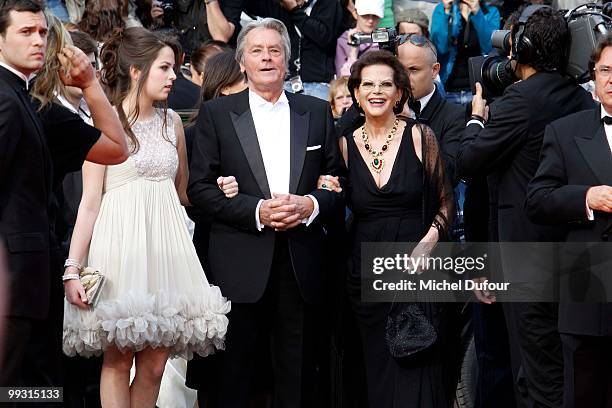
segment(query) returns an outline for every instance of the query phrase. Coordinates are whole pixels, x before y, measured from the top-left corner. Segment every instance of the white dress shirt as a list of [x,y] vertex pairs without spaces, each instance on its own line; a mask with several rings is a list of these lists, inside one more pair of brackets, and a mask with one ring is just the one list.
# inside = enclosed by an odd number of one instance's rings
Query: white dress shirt
[[65,98],[62,95],[56,94],[56,97],[62,105],[72,112],[80,116],[83,121],[89,125],[93,127],[93,122],[90,111],[87,104],[83,98],[80,101],[78,110]]
[[430,100],[435,92],[436,91],[436,87],[434,84],[433,90],[428,94],[419,99],[420,104],[421,112],[422,113]]
[[[290,179],[290,107],[284,90],[275,103],[268,102],[256,93],[249,89],[249,104],[253,119],[269,187],[271,193],[288,194]],[[312,195],[306,195],[314,202],[314,211],[308,219],[302,221],[308,226],[315,219],[319,212],[318,202]],[[262,231],[263,227],[259,218],[259,209],[263,201],[261,199],[257,206],[255,215],[257,228]]]
[[[610,125],[603,123],[604,127],[604,129],[608,144],[610,148],[611,152],[611,160],[612,158],[612,125]],[[587,205],[587,219],[593,221],[594,219],[594,214],[592,209]],[[602,105],[601,108],[601,116],[602,120],[605,116],[609,116],[612,117],[612,114],[608,113]]]

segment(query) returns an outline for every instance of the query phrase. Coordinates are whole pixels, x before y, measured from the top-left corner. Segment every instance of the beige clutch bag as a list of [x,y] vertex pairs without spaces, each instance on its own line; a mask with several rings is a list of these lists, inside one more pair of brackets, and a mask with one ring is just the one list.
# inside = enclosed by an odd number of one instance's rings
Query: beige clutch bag
[[84,287],[87,299],[87,303],[93,307],[96,306],[106,281],[106,277],[102,273],[96,269],[92,267],[85,267],[79,274],[81,283]]

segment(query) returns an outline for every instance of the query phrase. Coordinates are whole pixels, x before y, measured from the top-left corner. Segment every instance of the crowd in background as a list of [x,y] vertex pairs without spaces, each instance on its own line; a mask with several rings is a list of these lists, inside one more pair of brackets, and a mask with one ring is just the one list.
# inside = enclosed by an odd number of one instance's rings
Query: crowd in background
[[[565,106],[564,112],[538,112],[546,119],[524,130],[517,113],[505,122],[499,119],[521,109],[495,110],[470,83],[469,58],[490,54],[492,31],[515,25],[527,6],[547,1],[410,0],[46,0],[49,40],[45,67],[26,78],[26,89],[34,98],[38,119],[31,121],[48,135],[52,162],[40,165],[54,168],[48,184],[49,202],[50,255],[39,260],[50,265],[48,295],[17,311],[36,324],[10,326],[16,336],[39,338],[15,349],[34,370],[27,369],[19,385],[0,375],[0,385],[64,386],[64,406],[98,406],[116,403],[103,395],[132,395],[132,406],[149,406],[154,396],[158,406],[224,406],[204,384],[211,374],[196,357],[187,370],[185,360],[222,346],[230,304],[213,289],[215,324],[209,324],[207,345],[171,346],[169,355],[145,355],[150,364],[136,360],[136,392],[121,385],[135,355],[106,354],[104,359],[60,356],[61,350],[70,355],[99,355],[78,342],[87,319],[78,309],[86,304],[71,278],[84,266],[69,260],[95,256],[87,246],[74,244],[88,229],[91,243],[95,217],[84,223],[81,197],[101,196],[105,165],[114,166],[133,156],[138,168],[138,147],[148,134],[137,124],[142,94],[150,95],[144,80],[130,68],[134,62],[149,78],[163,50],[168,51],[165,74],[164,97],[147,99],[147,109],[160,113],[161,142],[170,140],[178,152],[175,171],[184,176],[173,181],[191,231],[197,259],[207,274],[211,267],[208,252],[221,227],[208,211],[193,204],[198,183],[213,176],[197,164],[213,150],[199,139],[213,134],[203,126],[241,128],[239,105],[231,114],[234,122],[223,123],[215,114],[224,100],[239,103],[239,94],[252,104],[253,82],[244,55],[248,41],[242,27],[278,32],[283,41],[286,72],[281,81],[285,93],[313,96],[329,106],[341,150],[330,152],[344,160],[347,174],[334,173],[329,161],[320,167],[318,190],[348,193],[348,209],[325,214],[326,196],[311,197],[317,210],[303,220],[307,226],[322,210],[328,239],[325,272],[338,275],[325,293],[331,315],[321,325],[326,337],[310,356],[320,378],[312,379],[316,392],[301,406],[400,407],[449,407],[458,400],[456,392],[467,344],[460,334],[466,326],[473,332],[479,376],[469,403],[475,407],[603,407],[612,403],[610,390],[596,390],[595,405],[580,405],[586,383],[564,391],[563,359],[566,365],[565,384],[578,372],[602,375],[598,383],[612,385],[610,373],[569,365],[568,344],[598,352],[605,348],[597,342],[612,336],[611,312],[603,310],[598,334],[572,326],[563,339],[551,340],[550,328],[558,338],[557,313],[548,306],[502,306],[483,293],[466,313],[462,305],[429,305],[423,314],[434,323],[441,339],[418,363],[406,365],[389,356],[383,340],[390,305],[370,306],[360,300],[357,246],[362,242],[463,240],[474,241],[563,241],[560,235],[528,234],[535,216],[557,223],[556,217],[540,203],[551,196],[551,167],[538,169],[541,138],[518,170],[508,176],[517,142],[496,140],[486,132],[495,126],[542,138],[548,122],[592,107],[592,97],[577,86],[563,94],[561,81],[543,106],[556,99]],[[269,406],[271,389],[278,388],[276,352],[267,350],[250,363],[258,374],[252,381],[251,406]],[[215,185],[230,201],[249,187],[247,179],[231,172],[219,175]],[[598,218],[607,213],[607,189],[596,198],[579,196]],[[402,37],[389,55],[388,44],[371,41],[371,33],[391,29]],[[390,128],[380,154],[372,151],[366,132]],[[373,164],[387,150],[405,158],[384,169]],[[385,95],[383,114],[371,106],[365,90]],[[521,323],[530,318],[544,329],[526,340]],[[267,17],[281,21],[287,30],[251,25]],[[79,146],[68,148],[62,134],[83,134]],[[515,235],[497,227],[497,222],[527,226]],[[150,145],[144,149],[164,166],[169,159]],[[498,199],[521,213],[512,218],[498,209]],[[527,100],[549,84],[543,81],[539,88],[516,91]],[[392,139],[400,133],[415,144],[406,160],[407,144]],[[544,149],[554,161],[555,145],[547,137]],[[553,8],[574,8],[572,1],[554,1]],[[387,182],[420,187],[401,191],[381,181]],[[394,207],[396,199],[415,204],[413,208]],[[64,310],[61,273],[70,305]],[[14,307],[13,300],[0,304],[1,314]],[[62,58],[73,63],[76,71],[64,71]],[[3,291],[2,250],[0,246],[0,295]],[[593,71],[610,79],[610,66]],[[4,348],[0,328],[0,356],[16,351]],[[518,77],[525,85],[532,71],[523,71]],[[34,240],[9,244],[9,252]],[[169,345],[160,339],[146,339],[147,344]],[[548,74],[557,70],[527,63]],[[58,104],[75,115],[69,116],[53,107]],[[527,185],[537,171],[539,185]],[[274,251],[274,262],[289,262]],[[305,110],[323,106],[304,102]],[[196,172],[187,183],[187,167]],[[604,45],[595,58],[606,58]],[[153,383],[159,392],[146,396]],[[371,156],[361,170],[356,163]],[[81,51],[64,51],[64,43]],[[256,120],[257,134],[266,127]],[[0,188],[9,182],[0,174]],[[551,370],[547,379],[537,370]],[[342,186],[336,175],[350,180]],[[139,93],[131,94],[136,83]]]

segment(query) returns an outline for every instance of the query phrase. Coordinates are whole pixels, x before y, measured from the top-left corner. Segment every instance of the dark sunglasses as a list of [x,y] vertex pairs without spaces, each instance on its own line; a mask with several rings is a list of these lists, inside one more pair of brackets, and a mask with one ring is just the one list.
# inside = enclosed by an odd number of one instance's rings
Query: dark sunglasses
[[437,52],[435,48],[429,39],[422,35],[413,33],[411,34],[404,34],[400,35],[398,43],[398,47],[407,42],[407,41],[416,46],[421,47],[426,47],[430,48],[432,52],[433,52],[437,60]]

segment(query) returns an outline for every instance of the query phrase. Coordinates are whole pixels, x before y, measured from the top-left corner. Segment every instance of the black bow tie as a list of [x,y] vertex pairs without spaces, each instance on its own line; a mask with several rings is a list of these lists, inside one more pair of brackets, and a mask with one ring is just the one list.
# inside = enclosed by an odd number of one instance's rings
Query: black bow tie
[[420,116],[421,112],[421,102],[418,100],[409,100],[408,103],[409,108],[414,112],[416,117],[418,118]]
[[602,116],[602,120],[604,124],[608,125],[612,125],[612,117],[608,116],[604,116],[603,118]]

